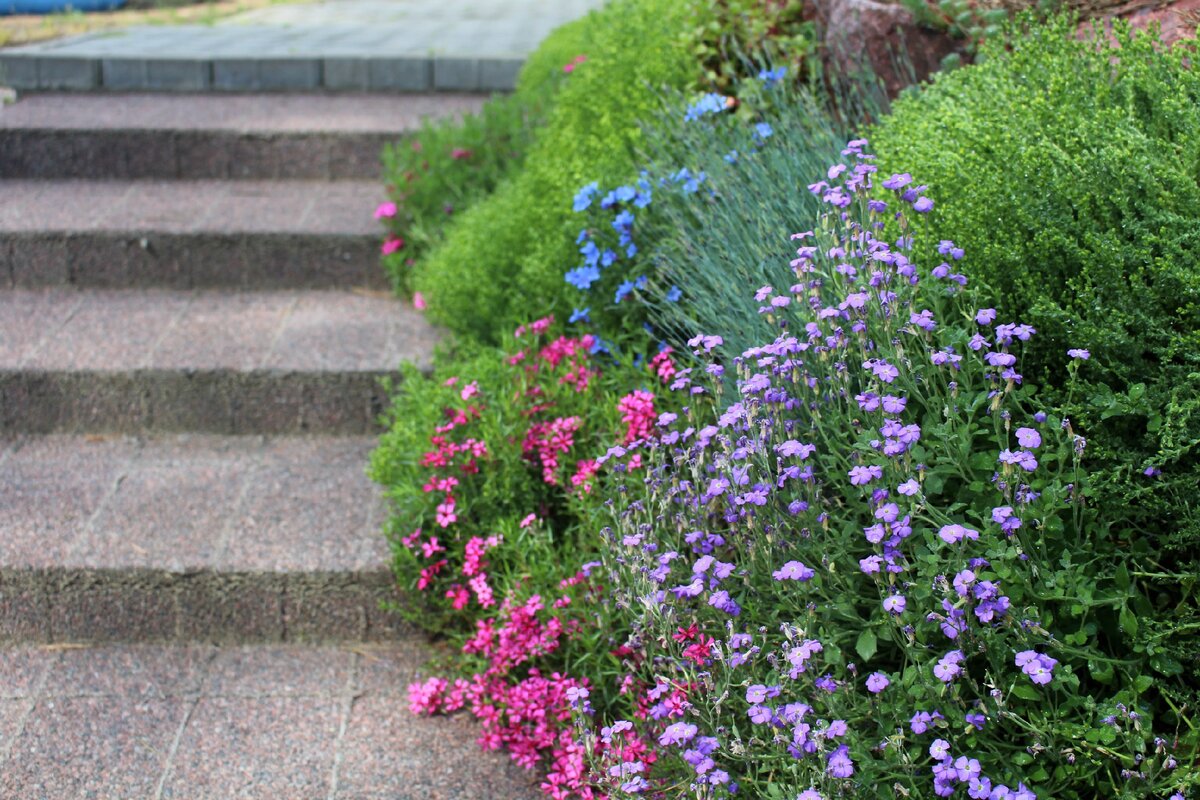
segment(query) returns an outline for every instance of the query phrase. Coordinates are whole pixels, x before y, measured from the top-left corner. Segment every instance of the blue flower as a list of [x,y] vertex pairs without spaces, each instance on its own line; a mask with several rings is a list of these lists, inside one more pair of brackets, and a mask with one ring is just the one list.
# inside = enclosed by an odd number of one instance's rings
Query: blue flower
[[614,219],[612,223],[613,228],[620,233],[628,231],[636,221],[634,215],[626,209],[621,211]]
[[787,73],[787,67],[780,67],[773,70],[763,69],[758,75],[758,79],[763,82],[765,88],[771,88],[783,80]]
[[598,264],[600,260],[600,251],[594,241],[589,240],[578,250],[584,258],[586,265],[594,266]]
[[727,99],[720,94],[710,93],[705,95],[693,105],[688,107],[685,116],[685,121],[693,121],[708,114],[717,114],[723,112],[726,108]]
[[595,339],[589,351],[593,355],[601,353],[609,353],[610,351],[608,343],[596,336]]
[[608,193],[600,202],[600,207],[604,209],[608,209],[617,204],[618,201],[616,189]]
[[598,182],[593,182],[580,189],[574,197],[573,209],[576,213],[583,211],[590,207],[593,195],[599,190]]
[[576,241],[576,244],[580,244],[589,238],[589,233],[586,228],[581,230],[575,241]]
[[627,296],[635,289],[635,284],[631,281],[625,281],[620,284],[615,293],[615,302],[619,304]]
[[626,248],[626,255],[630,258],[635,257],[638,251],[637,245],[631,241]]
[[755,134],[757,139],[764,140],[773,135],[773,129],[768,123],[763,122],[755,124]]
[[665,299],[669,302],[674,303],[679,301],[682,297],[682,293],[679,287],[672,285],[666,294]]
[[575,308],[569,319],[569,323],[573,324],[581,321],[586,322],[590,322],[590,307],[586,307],[582,309]]
[[600,271],[594,266],[584,266],[568,271],[565,275],[566,282],[582,291],[587,291],[593,283],[600,279]]
[[735,149],[723,156],[724,160],[728,163],[732,164],[736,164],[740,157],[738,151]]
[[617,255],[612,249],[605,249],[600,260],[600,265],[605,268],[611,266],[617,259]]
[[633,187],[626,185],[617,188],[614,193],[618,202],[625,203],[634,199],[636,193]]
[[648,284],[648,278],[645,276],[640,276],[635,279],[635,287],[640,290],[645,289]]

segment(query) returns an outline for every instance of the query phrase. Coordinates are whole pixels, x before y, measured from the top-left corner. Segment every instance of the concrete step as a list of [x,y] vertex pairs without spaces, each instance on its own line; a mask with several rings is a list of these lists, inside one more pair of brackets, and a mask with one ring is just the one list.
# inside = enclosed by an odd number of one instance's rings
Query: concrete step
[[88,436],[16,437],[0,443],[0,642],[220,642],[367,641],[393,638],[406,632],[396,617],[379,609],[380,600],[393,596],[387,544],[379,532],[385,514],[379,494],[363,472],[373,441],[370,437],[231,437],[182,435],[144,438]]
[[10,179],[321,179],[378,178],[383,146],[418,128],[422,118],[455,115],[477,110],[484,101],[479,95],[220,95],[124,94],[104,95],[71,93],[26,96],[12,106],[0,108],[0,176]]
[[250,289],[319,287],[386,286],[386,280],[378,263],[381,228],[371,215],[384,196],[380,183],[369,181],[72,181],[0,180],[0,281],[15,287],[63,286],[124,288],[137,287],[204,288],[234,287]]
[[420,314],[387,294],[322,291],[233,292],[215,291],[34,289],[0,292],[0,433],[99,433],[202,432],[222,434],[371,433],[388,398],[379,381],[393,374],[403,359],[428,364],[437,335]]
[[412,645],[333,647],[255,646],[246,647],[168,646],[0,648],[0,797],[75,800],[86,797],[134,800],[415,800],[532,800],[538,796],[534,774],[520,769],[505,754],[481,752],[475,741],[479,730],[466,718],[418,718],[409,713],[404,690],[424,669],[430,650]]
[[0,51],[0,82],[21,90],[203,91],[328,91],[486,92],[511,90],[527,56],[556,27],[601,5],[601,0],[407,0],[398,3],[375,0],[335,0],[259,9],[209,25],[142,26],[94,33]]

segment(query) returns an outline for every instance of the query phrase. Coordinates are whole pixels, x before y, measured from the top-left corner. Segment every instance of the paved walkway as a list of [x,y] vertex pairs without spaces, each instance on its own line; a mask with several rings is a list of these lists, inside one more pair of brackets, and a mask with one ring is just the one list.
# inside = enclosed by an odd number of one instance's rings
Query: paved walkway
[[0,797],[45,800],[225,800],[235,798],[303,800],[521,800],[538,796],[530,775],[501,754],[480,752],[471,719],[420,719],[409,714],[404,691],[432,654],[424,638],[380,606],[397,598],[382,530],[387,512],[364,471],[388,397],[380,385],[404,358],[428,365],[438,334],[418,311],[388,293],[379,262],[380,147],[411,133],[423,115],[455,115],[480,106],[481,96],[122,95],[33,95],[0,112]]
[[480,752],[475,727],[466,719],[418,719],[409,714],[403,688],[415,677],[427,653],[410,646],[299,647],[289,646],[127,646],[19,648],[0,651],[0,796],[7,798],[127,800],[530,800],[539,796],[534,777],[501,754]]
[[603,0],[329,0],[261,9],[228,18],[213,26],[192,25],[141,27],[97,33],[0,51],[0,82],[22,89],[229,91],[297,91],[317,89],[395,91],[502,91],[512,89],[522,61],[552,29],[601,5]]

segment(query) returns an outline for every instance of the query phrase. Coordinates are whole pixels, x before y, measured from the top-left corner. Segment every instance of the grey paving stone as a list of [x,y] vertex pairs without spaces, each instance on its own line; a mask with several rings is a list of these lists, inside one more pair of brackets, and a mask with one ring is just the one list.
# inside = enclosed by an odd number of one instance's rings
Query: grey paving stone
[[148,59],[146,63],[147,75],[146,89],[158,91],[196,91],[208,88],[211,83],[211,66],[207,60],[171,59]]
[[303,697],[206,697],[201,699],[188,721],[163,784],[162,798],[186,800],[224,800],[231,797],[271,799],[285,797],[327,797],[332,773],[335,743],[341,722],[343,701],[339,698]]
[[153,797],[173,739],[185,715],[185,701],[175,699],[113,703],[109,698],[47,698],[36,703],[0,774],[0,795],[8,797],[68,798],[73,797]]
[[101,82],[105,89],[117,91],[145,91],[149,85],[146,61],[139,59],[105,58],[101,60]]
[[291,91],[314,90],[322,86],[322,60],[318,57],[297,57],[295,58],[265,58],[258,61],[259,84],[261,89],[268,91]]
[[36,58],[25,55],[8,54],[0,53],[0,80],[3,84],[19,90],[33,90],[38,88],[38,62]]
[[427,91],[433,88],[433,65],[428,58],[371,58],[368,63],[368,78],[369,88],[373,91]]
[[369,87],[368,60],[361,58],[337,57],[326,57],[323,63],[323,87],[330,90],[341,90],[366,91]]
[[462,58],[440,57],[433,60],[433,90],[452,91],[476,91],[480,89],[480,80],[481,66],[479,60],[474,58]]
[[38,89],[81,90],[93,89],[98,85],[100,77],[100,62],[95,58],[41,57],[38,61]]
[[252,59],[240,59],[222,58],[212,63],[213,79],[213,87],[217,89],[235,91],[254,91],[260,89],[257,62]]

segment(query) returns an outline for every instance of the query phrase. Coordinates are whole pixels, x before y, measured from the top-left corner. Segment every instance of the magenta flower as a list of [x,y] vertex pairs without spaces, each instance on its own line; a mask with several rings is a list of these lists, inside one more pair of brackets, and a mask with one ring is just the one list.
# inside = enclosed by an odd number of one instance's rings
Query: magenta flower
[[395,216],[398,210],[397,205],[393,202],[384,202],[378,206],[374,213],[374,218],[377,219],[390,218]]
[[393,235],[389,235],[382,244],[380,252],[384,255],[390,255],[402,249],[405,245],[404,239],[398,236]]

